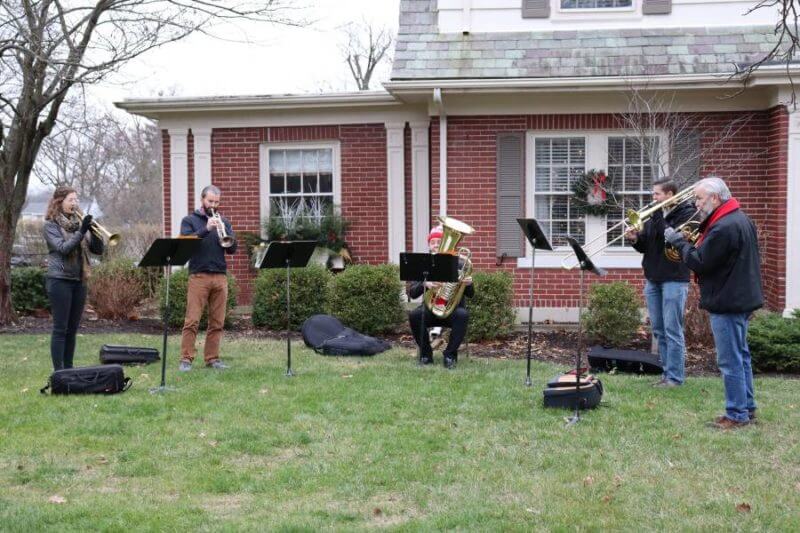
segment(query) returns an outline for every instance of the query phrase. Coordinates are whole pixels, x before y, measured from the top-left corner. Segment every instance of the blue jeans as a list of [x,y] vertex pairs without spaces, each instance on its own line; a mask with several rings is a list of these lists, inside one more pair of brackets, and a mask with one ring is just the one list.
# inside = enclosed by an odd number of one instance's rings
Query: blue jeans
[[653,282],[647,279],[644,291],[653,334],[658,344],[659,355],[663,366],[663,379],[679,384],[683,384],[685,377],[684,311],[688,292],[688,282],[675,281],[659,282]]
[[756,408],[754,397],[753,379],[750,354],[747,342],[747,332],[749,321],[749,313],[715,314],[711,312],[710,319],[717,355],[718,366],[722,374],[725,394],[726,417],[739,422],[747,422],[749,418],[749,413],[754,412]]

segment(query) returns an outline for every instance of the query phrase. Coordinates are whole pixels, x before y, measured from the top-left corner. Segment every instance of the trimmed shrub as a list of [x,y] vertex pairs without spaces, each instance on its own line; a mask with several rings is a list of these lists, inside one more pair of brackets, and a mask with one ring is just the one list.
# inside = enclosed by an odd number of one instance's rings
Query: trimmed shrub
[[136,267],[132,260],[124,258],[117,258],[102,262],[93,268],[89,279],[88,290],[88,300],[100,318],[113,319],[128,318],[133,310],[148,296],[148,277],[144,270]]
[[513,330],[515,318],[513,306],[513,277],[507,271],[501,271],[492,273],[480,272],[473,274],[473,281],[475,288],[475,296],[465,299],[469,314],[468,338],[470,342],[499,338],[509,335]]
[[784,318],[778,313],[757,313],[750,323],[748,334],[748,342],[754,369],[759,371],[800,372],[800,318]]
[[[185,319],[189,271],[185,268],[173,273],[170,278],[170,302],[169,325],[172,327],[182,327]],[[234,278],[228,272],[227,277],[228,293],[226,314],[224,327],[228,328],[232,325],[231,312],[236,304],[236,297],[238,293],[238,286]],[[163,319],[165,311],[166,287],[166,278],[163,278],[161,283],[160,292],[160,311]],[[207,328],[207,307],[203,312],[201,319],[199,328],[203,329]]]
[[[316,264],[309,264],[306,268],[292,269],[290,275],[291,306],[290,329],[298,330],[304,321],[312,315],[324,313],[327,299],[328,286],[332,276],[323,266]],[[260,272],[254,283],[252,310],[253,326],[275,330],[286,329],[286,269],[268,269]]]
[[399,268],[395,265],[355,265],[347,268],[332,280],[328,312],[337,317],[347,326],[367,335],[372,335],[392,331],[406,319],[401,296],[403,285],[399,278]]
[[19,267],[11,269],[11,295],[14,311],[23,314],[28,314],[37,309],[49,309],[50,305],[46,290],[45,279],[46,281],[46,269],[38,267]]
[[607,284],[596,284],[590,289],[588,308],[584,317],[586,330],[590,338],[600,342],[605,346],[624,347],[632,341],[641,323],[639,296],[635,288],[625,282],[614,282]]

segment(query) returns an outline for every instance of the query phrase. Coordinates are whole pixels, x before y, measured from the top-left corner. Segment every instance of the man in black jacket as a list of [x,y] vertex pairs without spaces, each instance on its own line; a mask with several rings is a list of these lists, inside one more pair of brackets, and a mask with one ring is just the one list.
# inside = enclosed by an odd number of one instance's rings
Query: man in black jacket
[[[451,328],[449,340],[444,352],[444,366],[449,369],[454,368],[457,362],[458,350],[466,335],[469,316],[462,297],[454,311],[446,318],[439,318],[430,311],[424,303],[409,314],[409,321],[412,334],[421,350],[421,363],[425,365],[434,363],[432,349],[427,331],[420,332],[423,314],[426,328],[431,327],[446,327]],[[438,288],[443,283],[435,282],[426,282],[425,286],[420,282],[412,282],[408,290],[410,300],[422,296],[426,289],[432,290]],[[439,226],[430,231],[428,238],[429,249],[431,253],[437,253],[443,234],[443,228]],[[461,280],[466,285],[464,295],[470,298],[475,294],[471,276]]]
[[[670,261],[665,255],[664,231],[666,227],[677,227],[691,218],[695,211],[689,203],[685,202],[664,211],[660,210],[654,213],[641,232],[633,230],[626,233],[626,237],[633,242],[633,247],[643,254],[642,264],[646,281],[644,291],[653,335],[657,342],[659,354],[663,368],[662,378],[654,386],[671,387],[682,385],[685,377],[684,311],[688,293],[689,271],[684,263]],[[653,201],[662,202],[674,196],[678,189],[673,181],[667,179],[653,182]]]
[[664,238],[680,251],[682,259],[699,279],[701,295],[700,307],[709,311],[719,367],[723,377],[726,405],[726,413],[716,418],[713,425],[722,429],[729,429],[745,425],[755,418],[756,407],[750,354],[747,342],[747,331],[751,313],[763,305],[763,300],[757,232],[753,223],[742,211],[723,180],[715,176],[700,180],[695,189],[695,204],[705,218],[700,226],[700,236],[694,246],[685,241],[681,234],[667,227]]
[[195,342],[203,309],[208,303],[208,321],[207,334],[204,349],[204,360],[207,367],[223,369],[229,367],[219,359],[219,348],[223,330],[228,295],[225,254],[234,254],[237,248],[237,242],[230,223],[227,219],[220,217],[225,233],[232,239],[232,246],[223,247],[220,238],[220,229],[218,220],[211,215],[219,207],[221,192],[217,187],[210,185],[201,190],[202,207],[182,219],[181,236],[196,236],[202,240],[199,250],[189,261],[189,278],[187,292],[186,314],[182,333],[180,371],[190,371],[195,352]]

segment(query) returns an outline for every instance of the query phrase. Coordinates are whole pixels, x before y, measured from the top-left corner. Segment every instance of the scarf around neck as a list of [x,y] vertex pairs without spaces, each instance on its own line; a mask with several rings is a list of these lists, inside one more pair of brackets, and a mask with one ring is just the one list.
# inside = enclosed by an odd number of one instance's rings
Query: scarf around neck
[[710,230],[713,225],[721,219],[740,208],[738,201],[732,197],[724,203],[719,206],[710,216],[707,223],[705,224],[701,234],[697,240],[695,247],[699,247]]
[[[54,219],[61,229],[63,237],[66,239],[79,230],[81,225],[82,219],[74,213],[68,216],[64,213],[59,213]],[[81,279],[85,282],[88,278],[90,270],[88,242],[86,238],[82,238],[79,246],[68,255],[68,257],[74,257],[74,254],[78,254],[81,267]]]

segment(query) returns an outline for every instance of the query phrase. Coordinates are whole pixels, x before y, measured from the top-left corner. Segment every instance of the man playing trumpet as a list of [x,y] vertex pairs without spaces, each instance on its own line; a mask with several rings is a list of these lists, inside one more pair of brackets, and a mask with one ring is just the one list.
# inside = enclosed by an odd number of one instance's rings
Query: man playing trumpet
[[192,236],[202,239],[199,250],[189,261],[189,276],[185,319],[182,333],[180,371],[190,371],[195,354],[195,342],[203,309],[208,304],[208,322],[207,333],[204,349],[204,360],[207,367],[218,369],[229,368],[219,357],[219,350],[225,318],[228,292],[227,285],[227,266],[224,254],[234,254],[238,244],[229,221],[216,212],[220,202],[221,190],[215,186],[209,184],[201,192],[202,207],[182,219],[181,236]]

